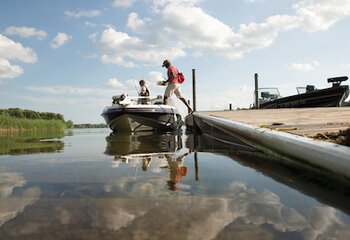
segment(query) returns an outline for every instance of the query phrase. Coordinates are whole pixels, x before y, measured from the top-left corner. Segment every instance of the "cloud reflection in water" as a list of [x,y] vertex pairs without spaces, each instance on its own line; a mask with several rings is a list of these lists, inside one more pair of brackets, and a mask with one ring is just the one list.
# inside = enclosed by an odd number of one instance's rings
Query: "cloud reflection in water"
[[24,186],[26,182],[21,174],[12,172],[0,172],[0,227],[5,223],[9,221],[14,218],[22,212],[23,212],[26,207],[31,205],[35,203],[39,198],[41,192],[39,188],[35,187],[29,188],[24,190],[20,196],[12,196],[13,190],[17,187],[19,188]]

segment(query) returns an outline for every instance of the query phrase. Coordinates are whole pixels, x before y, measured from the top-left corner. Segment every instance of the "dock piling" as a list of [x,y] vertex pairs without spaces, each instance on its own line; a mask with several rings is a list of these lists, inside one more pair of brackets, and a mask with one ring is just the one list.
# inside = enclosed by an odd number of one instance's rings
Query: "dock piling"
[[258,109],[259,109],[259,97],[258,82],[258,74],[256,73],[254,74],[255,84],[255,108]]
[[196,111],[196,80],[195,69],[192,69],[192,87],[193,93],[192,91],[193,102],[192,100],[193,104],[193,111]]

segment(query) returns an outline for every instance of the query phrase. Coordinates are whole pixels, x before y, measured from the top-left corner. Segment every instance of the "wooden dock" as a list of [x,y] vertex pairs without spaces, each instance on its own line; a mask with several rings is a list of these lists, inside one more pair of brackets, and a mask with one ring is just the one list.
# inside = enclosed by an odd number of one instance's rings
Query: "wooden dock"
[[306,108],[284,109],[270,109],[248,110],[222,111],[211,111],[199,112],[202,114],[221,118],[252,125],[258,127],[268,128],[286,132],[302,136],[313,137],[319,133],[330,132],[339,132],[340,130],[344,130],[350,127],[350,107],[343,107],[341,108]]
[[[338,133],[342,130],[349,129],[341,132],[348,134],[350,126],[350,108],[344,108],[275,109],[253,110],[217,111],[195,112],[186,118],[186,124],[195,129],[199,129],[202,133],[215,138],[224,140],[228,142],[238,139],[251,146],[273,156],[282,162],[287,163],[291,163],[317,171],[321,172],[327,176],[333,176],[337,179],[341,179],[349,183],[350,181],[350,148],[348,144],[348,135],[344,136],[337,135],[336,141],[327,137],[326,132]],[[326,136],[326,141],[319,141],[315,140],[315,136],[320,134]]]

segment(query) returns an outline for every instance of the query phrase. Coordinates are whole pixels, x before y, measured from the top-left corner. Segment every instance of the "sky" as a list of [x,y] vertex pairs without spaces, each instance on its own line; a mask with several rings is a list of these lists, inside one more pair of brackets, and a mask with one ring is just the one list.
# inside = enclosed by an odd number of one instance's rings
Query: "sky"
[[[111,103],[113,95],[125,93],[131,96],[137,95],[138,81],[145,78],[152,96],[163,95],[165,88],[155,84],[166,76],[166,69],[161,67],[163,60],[168,59],[184,74],[186,79],[181,88],[186,98],[192,101],[192,69],[196,69],[197,110],[219,110],[228,109],[230,103],[234,109],[248,107],[253,103],[254,74],[258,73],[260,87],[278,87],[282,96],[296,94],[296,88],[310,84],[320,88],[329,87],[327,77],[348,76],[350,69],[350,0],[98,0],[62,0],[58,1],[38,0],[33,1],[11,0],[0,0],[0,108],[11,108],[15,107],[43,112],[63,113],[65,119],[77,123],[103,123],[102,110]],[[186,108],[174,95],[172,100],[182,114],[186,115]]]

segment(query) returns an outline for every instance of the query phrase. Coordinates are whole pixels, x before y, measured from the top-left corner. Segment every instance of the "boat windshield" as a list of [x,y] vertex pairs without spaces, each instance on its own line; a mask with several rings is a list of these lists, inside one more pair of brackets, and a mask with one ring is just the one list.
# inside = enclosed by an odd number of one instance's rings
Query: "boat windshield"
[[302,94],[306,93],[306,87],[298,87],[297,88],[296,87],[297,91],[298,94]]
[[268,100],[272,100],[280,98],[281,96],[279,92],[278,88],[259,88],[259,98],[261,99]]

